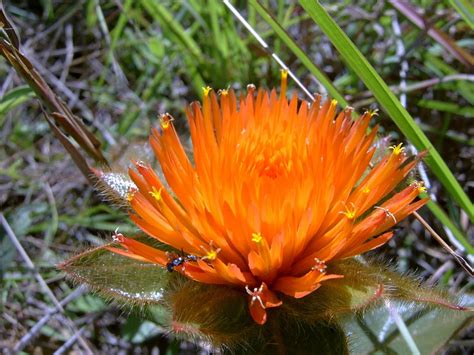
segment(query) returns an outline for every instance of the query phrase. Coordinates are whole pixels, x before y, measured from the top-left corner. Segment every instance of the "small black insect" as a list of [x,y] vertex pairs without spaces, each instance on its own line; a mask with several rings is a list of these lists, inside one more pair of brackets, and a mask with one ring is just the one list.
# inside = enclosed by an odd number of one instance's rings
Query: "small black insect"
[[191,261],[197,261],[197,257],[194,255],[188,254],[190,255],[184,256],[180,256],[176,254],[173,255],[173,256],[167,264],[166,267],[168,272],[173,272],[175,267],[181,266],[182,265],[186,262]]

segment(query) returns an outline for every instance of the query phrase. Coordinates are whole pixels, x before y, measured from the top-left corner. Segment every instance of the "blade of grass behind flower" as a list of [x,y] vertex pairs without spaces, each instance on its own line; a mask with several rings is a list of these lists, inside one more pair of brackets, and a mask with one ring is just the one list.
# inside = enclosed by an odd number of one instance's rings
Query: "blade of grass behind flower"
[[279,37],[296,56],[301,62],[319,81],[328,91],[331,96],[335,99],[343,106],[347,106],[348,104],[344,97],[340,94],[327,76],[314,65],[310,58],[306,54],[288,34],[286,31],[274,18],[257,0],[250,0],[250,3],[271,27]]
[[329,38],[349,67],[362,79],[365,84],[373,93],[375,97],[382,107],[397,125],[402,132],[418,150],[428,150],[429,154],[426,156],[425,161],[449,193],[467,213],[472,222],[474,219],[474,208],[472,203],[455,178],[444,161],[435,148],[407,111],[403,107],[384,81],[366,59],[318,1],[308,0],[300,0],[300,3],[313,20]]
[[205,59],[201,51],[199,46],[187,32],[179,22],[175,20],[174,15],[168,11],[165,7],[158,2],[143,0],[140,3],[144,10],[154,19],[160,24],[164,31],[168,32],[167,38],[168,36],[173,42],[181,45],[184,53],[189,54],[182,57],[188,76],[197,94],[202,92],[201,88],[205,86],[205,83],[198,69],[200,63],[204,63]]
[[162,5],[158,2],[152,1],[147,1],[145,0],[140,2],[144,9],[155,19],[159,22],[162,27],[168,30],[173,36],[176,43],[180,43],[193,55],[195,59],[200,61],[204,59],[200,49],[198,44],[189,36],[185,30],[178,21],[175,20],[173,15]]
[[450,0],[450,3],[464,19],[469,26],[473,29],[474,29],[474,7],[473,3],[467,0]]
[[34,93],[30,87],[26,86],[19,86],[7,92],[3,97],[0,98],[0,126],[2,125],[8,111],[28,100],[33,97],[34,97]]

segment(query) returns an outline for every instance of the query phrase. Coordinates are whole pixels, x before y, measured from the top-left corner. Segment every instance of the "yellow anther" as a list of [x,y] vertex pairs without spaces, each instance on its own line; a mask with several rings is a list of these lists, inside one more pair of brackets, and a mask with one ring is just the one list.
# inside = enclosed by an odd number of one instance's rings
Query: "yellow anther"
[[262,233],[252,233],[252,242],[254,242],[258,244],[260,244],[261,243],[263,238],[261,234]]
[[331,102],[331,106],[337,106],[338,101],[336,99],[332,99]]
[[286,80],[288,76],[288,69],[281,69],[281,79],[282,79]]
[[217,258],[217,250],[211,250],[208,252],[207,253],[205,258],[208,260],[213,261]]
[[202,87],[204,96],[207,97],[212,89],[210,86],[205,86],[207,87]]
[[376,116],[378,116],[378,111],[380,110],[376,109],[372,109],[367,111],[368,113],[371,117]]
[[126,198],[130,203],[133,199],[136,192],[136,190],[131,188],[127,193]]
[[227,96],[228,94],[228,90],[226,89],[223,89],[219,90],[218,94],[221,96]]
[[351,207],[350,209],[347,205],[345,208],[345,211],[344,211],[339,212],[343,214],[350,220],[351,220],[355,219],[356,215],[356,210],[354,204],[351,203]]
[[221,250],[221,248],[214,249],[213,243],[212,239],[209,244],[210,248],[209,249],[205,248],[207,247],[201,246],[201,250],[202,248],[205,252],[207,254],[200,259],[205,260],[213,261],[217,259],[218,254]]
[[159,203],[162,199],[162,193],[163,187],[160,187],[160,188],[158,191],[154,185],[152,188],[152,191],[149,192],[151,196],[153,196]]
[[393,152],[393,154],[397,156],[404,152],[405,148],[404,146],[403,148],[403,143],[401,143],[397,145],[393,145],[389,147]]
[[413,184],[417,189],[419,193],[423,193],[427,192],[427,189],[423,182],[419,181],[415,181]]
[[361,192],[366,194],[370,192],[371,191],[369,187],[366,187],[362,190],[363,191]]
[[166,114],[162,114],[159,119],[160,125],[163,130],[165,130],[169,128],[171,123],[174,119],[172,116],[167,113]]

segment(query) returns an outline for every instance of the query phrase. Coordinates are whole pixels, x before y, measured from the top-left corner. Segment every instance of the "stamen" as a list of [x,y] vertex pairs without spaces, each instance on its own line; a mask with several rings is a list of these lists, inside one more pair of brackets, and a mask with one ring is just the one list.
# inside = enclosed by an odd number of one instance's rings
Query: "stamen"
[[385,208],[380,206],[376,206],[373,208],[378,209],[379,209],[385,212],[387,218],[390,217],[394,220],[395,224],[397,223],[396,217],[390,212],[388,208]]
[[146,166],[145,162],[141,161],[135,161],[135,165],[136,165],[141,168],[146,168]]
[[417,189],[419,193],[423,193],[427,192],[427,188],[422,181],[416,181],[411,184]]
[[252,242],[254,242],[258,244],[260,244],[262,242],[263,236],[262,237],[261,233],[252,233]]
[[122,242],[124,238],[123,234],[122,234],[118,232],[119,228],[117,227],[112,236],[113,241],[116,242]]
[[252,296],[250,304],[252,305],[256,302],[254,301],[258,301],[262,308],[264,309],[266,308],[262,301],[261,297],[263,290],[263,282],[262,285],[261,284],[260,288],[254,288],[253,291],[249,289],[248,285],[245,286],[246,291],[248,295]]
[[207,97],[212,89],[210,86],[205,86],[207,87],[202,87],[203,93],[205,98],[206,97]]
[[212,239],[209,244],[210,248],[209,249],[203,246],[200,246],[206,253],[207,254],[200,259],[205,260],[213,261],[217,259],[218,254],[221,250],[221,248],[214,249],[213,243]]
[[149,192],[151,196],[155,198],[158,202],[161,202],[162,198],[162,193],[163,187],[160,187],[160,188],[158,191],[154,185],[152,188],[152,191]]
[[324,261],[323,261],[318,258],[314,258],[315,264],[312,268],[312,270],[316,270],[320,272],[321,273],[325,273],[327,268],[327,266]]
[[137,191],[138,190],[134,188],[130,188],[127,193],[126,197],[127,201],[131,202],[133,200],[134,196]]
[[163,130],[165,130],[169,128],[172,121],[174,121],[174,118],[168,113],[164,113],[166,114],[162,114],[159,119],[160,125]]
[[397,156],[401,154],[401,153],[405,151],[405,147],[403,147],[403,143],[401,143],[397,145],[393,145],[388,148],[392,150],[393,150],[393,154]]
[[376,116],[378,116],[378,111],[380,111],[376,108],[374,109],[368,110],[367,112],[371,117]]
[[256,86],[253,84],[248,84],[247,86],[247,90],[249,93],[253,93],[256,89]]
[[352,202],[351,204],[351,208],[349,208],[346,204],[345,209],[345,211],[341,211],[338,213],[343,214],[350,220],[351,220],[355,219],[356,215],[356,211],[355,206]]
[[369,192],[370,194],[370,190],[371,191],[369,187],[365,187],[362,191],[362,193],[368,194]]
[[282,97],[282,98],[286,96],[287,83],[288,71],[287,69],[282,69],[281,72],[281,82],[280,97]]
[[228,94],[228,89],[221,89],[218,91],[218,95],[223,96],[227,96]]

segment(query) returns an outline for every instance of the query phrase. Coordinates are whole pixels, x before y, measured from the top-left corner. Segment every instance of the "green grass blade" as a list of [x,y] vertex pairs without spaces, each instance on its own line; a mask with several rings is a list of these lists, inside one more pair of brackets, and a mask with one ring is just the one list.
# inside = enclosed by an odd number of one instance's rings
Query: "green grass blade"
[[174,40],[185,48],[199,61],[203,61],[203,56],[199,46],[187,32],[181,24],[177,21],[175,19],[172,13],[167,10],[160,2],[154,1],[142,0],[140,3],[146,11],[174,36]]
[[3,123],[3,118],[6,114],[10,110],[28,100],[34,96],[34,92],[30,87],[26,86],[20,86],[13,89],[4,95],[0,100],[0,123]]
[[473,29],[474,29],[474,7],[473,3],[467,0],[450,0],[450,3],[464,19],[469,26]]
[[300,0],[300,4],[331,41],[349,67],[359,76],[377,100],[381,106],[397,125],[402,132],[418,150],[427,150],[428,154],[424,160],[446,189],[453,199],[457,201],[462,208],[466,211],[472,221],[474,221],[474,206],[455,178],[442,158],[426,136],[379,75],[353,43],[325,10],[323,6],[317,1],[311,0]]
[[286,31],[273,17],[257,0],[250,0],[250,4],[256,9],[259,14],[272,28],[279,37],[285,44],[296,56],[301,62],[317,79],[328,91],[331,96],[335,99],[343,106],[347,106],[348,104],[344,98],[338,91],[327,76],[314,65],[310,58],[306,54],[288,34]]

